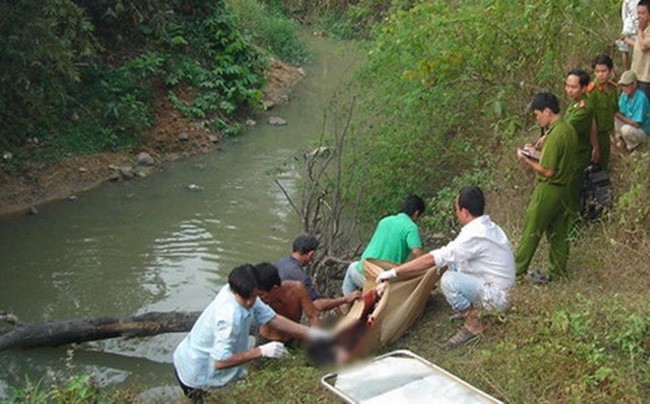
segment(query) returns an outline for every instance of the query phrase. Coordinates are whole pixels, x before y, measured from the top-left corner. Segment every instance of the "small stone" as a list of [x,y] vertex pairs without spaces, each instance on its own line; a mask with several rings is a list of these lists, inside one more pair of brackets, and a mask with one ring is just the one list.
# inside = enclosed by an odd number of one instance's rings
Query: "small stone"
[[246,125],[250,127],[254,127],[258,124],[257,123],[255,120],[251,119],[247,119],[245,122]]
[[28,213],[30,215],[37,215],[39,213],[37,208],[33,206],[31,206],[28,210],[27,214]]
[[182,142],[185,142],[189,140],[189,136],[186,132],[182,132],[178,135],[178,139]]
[[78,171],[81,173],[85,173],[88,172],[88,169],[84,167],[79,167]]
[[304,77],[306,73],[305,72],[304,68],[303,67],[299,67],[297,70],[297,71],[300,75]]
[[220,140],[219,136],[210,134],[212,135],[210,135],[208,136],[208,140],[212,143],[218,143]]
[[150,154],[145,152],[142,152],[138,154],[137,159],[137,164],[140,166],[152,166],[156,163],[155,162],[153,158]]
[[122,178],[128,180],[133,179],[136,175],[134,170],[132,167],[128,166],[123,166],[125,167],[118,167],[118,171]]
[[268,122],[269,124],[275,126],[282,126],[287,125],[287,121],[279,117],[274,116],[270,116]]
[[289,95],[287,94],[282,94],[279,98],[280,105],[281,104],[285,104],[289,102]]
[[72,195],[68,196],[67,200],[70,201],[75,201],[77,200],[77,196],[75,195]]
[[200,186],[196,184],[190,184],[186,186],[186,189],[193,192],[199,192],[203,190],[203,187]]

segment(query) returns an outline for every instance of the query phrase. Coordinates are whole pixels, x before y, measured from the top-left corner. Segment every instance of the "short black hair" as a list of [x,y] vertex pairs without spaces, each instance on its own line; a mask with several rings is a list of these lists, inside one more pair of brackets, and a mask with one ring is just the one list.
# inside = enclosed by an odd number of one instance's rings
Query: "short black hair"
[[592,63],[592,69],[595,69],[597,65],[606,65],[610,71],[613,69],[613,62],[611,58],[608,55],[604,54],[600,54],[595,57],[595,58]]
[[637,7],[640,6],[645,6],[648,11],[650,11],[650,1],[646,0],[640,0],[637,5]]
[[293,252],[298,252],[304,254],[314,251],[319,247],[319,243],[316,237],[308,234],[304,234],[299,236],[294,240],[293,245]]
[[474,217],[478,217],[484,215],[485,201],[484,195],[481,189],[477,186],[465,186],[459,191],[458,198],[458,204],[459,208],[468,210],[470,214]]
[[256,265],[256,268],[258,275],[259,282],[258,285],[258,289],[269,292],[274,286],[281,286],[281,280],[279,276],[278,269],[272,264],[267,262],[263,262]]
[[530,106],[531,111],[542,111],[548,107],[552,112],[556,114],[560,112],[559,103],[557,97],[553,94],[549,92],[540,92],[535,94],[531,101]]
[[254,294],[255,290],[258,286],[259,280],[258,274],[256,268],[250,264],[244,264],[233,269],[228,276],[228,283],[232,292],[233,292],[245,299],[249,298]]
[[409,216],[413,216],[417,211],[421,216],[424,212],[425,208],[425,203],[422,198],[417,195],[413,194],[406,195],[406,197],[402,205],[401,211]]
[[589,75],[584,69],[580,68],[573,68],[567,73],[567,77],[573,75],[578,77],[579,79],[579,83],[581,87],[585,87],[589,84],[590,80],[590,76]]

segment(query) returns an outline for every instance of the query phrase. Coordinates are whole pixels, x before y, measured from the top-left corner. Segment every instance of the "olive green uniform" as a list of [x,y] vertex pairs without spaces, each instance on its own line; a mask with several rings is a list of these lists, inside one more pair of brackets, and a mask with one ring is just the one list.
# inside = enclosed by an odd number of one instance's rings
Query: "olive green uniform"
[[575,172],[571,186],[572,190],[572,201],[570,206],[573,213],[577,214],[579,209],[580,199],[580,190],[584,171],[591,162],[591,141],[590,137],[594,118],[594,111],[590,100],[583,98],[582,100],[571,104],[567,109],[564,115],[564,120],[574,127],[577,138],[577,148],[575,156]]
[[614,117],[616,112],[618,112],[618,93],[616,85],[611,82],[600,84],[593,82],[589,85],[587,95],[590,102],[593,107],[595,121],[597,126],[598,140],[600,152],[600,166],[607,171],[610,157],[610,146],[611,142],[610,137],[614,129]]
[[569,250],[568,232],[569,216],[568,205],[572,196],[571,189],[575,171],[575,159],[577,147],[577,138],[574,128],[561,117],[551,127],[543,144],[539,163],[542,167],[552,169],[555,173],[550,179],[537,174],[538,183],[534,190],[528,207],[526,211],[524,227],[522,237],[516,252],[516,266],[518,275],[525,273],[528,269],[542,235],[545,234],[550,245],[549,260],[549,276],[553,278],[567,274],[566,266]]

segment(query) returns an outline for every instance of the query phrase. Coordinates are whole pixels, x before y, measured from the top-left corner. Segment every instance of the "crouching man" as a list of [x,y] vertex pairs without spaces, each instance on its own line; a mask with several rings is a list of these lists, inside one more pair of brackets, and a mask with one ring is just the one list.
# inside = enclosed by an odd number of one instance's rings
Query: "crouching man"
[[180,343],[173,354],[173,360],[176,377],[185,394],[195,402],[202,402],[209,388],[217,388],[246,375],[246,370],[240,365],[260,357],[280,358],[288,352],[281,342],[272,342],[249,349],[248,340],[250,326],[253,319],[259,324],[264,325],[268,324],[286,334],[311,340],[330,337],[328,332],[299,324],[277,314],[257,297],[259,283],[257,270],[254,266],[248,264],[233,268],[228,278],[228,285],[224,286],[215,298],[201,314],[189,333]]
[[[302,282],[289,280],[281,281],[276,267],[270,263],[264,262],[255,266],[258,272],[260,285],[260,291],[259,296],[262,301],[268,305],[278,314],[296,322],[300,322],[304,313],[307,317],[311,326],[319,327],[320,323],[318,312],[309,296],[307,289]],[[262,325],[260,328],[260,334],[268,340],[289,343],[293,341],[293,337],[277,330],[270,325]]]
[[448,342],[449,346],[456,347],[484,332],[486,325],[482,324],[478,315],[478,308],[490,311],[506,311],[509,307],[509,292],[515,281],[515,263],[511,244],[503,230],[484,213],[485,200],[481,188],[474,186],[466,186],[461,189],[455,200],[455,212],[458,219],[463,226],[456,239],[445,246],[381,274],[377,278],[378,282],[396,278],[403,274],[424,270],[433,266],[438,268],[449,267],[441,279],[441,288],[448,303],[464,320],[464,325]]

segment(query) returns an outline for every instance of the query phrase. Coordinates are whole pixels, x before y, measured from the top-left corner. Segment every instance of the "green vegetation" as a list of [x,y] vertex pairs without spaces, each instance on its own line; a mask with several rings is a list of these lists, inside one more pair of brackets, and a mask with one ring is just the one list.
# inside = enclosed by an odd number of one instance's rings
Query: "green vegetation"
[[[422,221],[425,233],[447,233],[456,225],[451,206],[460,184],[476,183],[488,191],[488,213],[506,230],[514,244],[519,238],[524,209],[532,190],[532,175],[515,161],[514,147],[533,140],[539,132],[526,106],[532,94],[548,88],[561,97],[564,72],[577,65],[587,67],[598,52],[612,53],[611,40],[619,33],[619,2],[610,0],[598,2],[555,0],[513,2],[504,0],[444,1],[327,1],[278,0],[266,2],[294,13],[304,21],[319,15],[344,32],[371,36],[368,62],[349,91],[357,97],[355,113],[345,149],[341,182],[349,200],[357,200],[361,194],[360,218],[371,223],[396,207],[407,191],[426,195],[431,212]],[[458,326],[448,320],[450,310],[440,293],[431,298],[423,318],[398,342],[382,350],[409,349],[506,402],[644,402],[650,395],[650,310],[648,265],[650,221],[649,192],[650,153],[647,147],[632,154],[615,155],[612,160],[612,178],[615,188],[615,206],[599,221],[582,224],[573,241],[569,263],[572,277],[540,288],[520,279],[514,291],[512,311],[480,338],[459,349],[448,351],[443,345]],[[294,402],[335,400],[317,384],[324,371],[309,367],[302,353],[298,352],[291,360],[266,362],[246,379],[214,395],[216,401],[244,402],[265,400]],[[546,243],[542,243],[532,265],[542,268],[546,263]]]
[[[0,151],[7,157],[0,162],[0,170],[10,171],[21,167],[27,159],[55,161],[72,154],[129,148],[141,140],[143,132],[155,124],[158,101],[166,96],[174,107],[190,118],[204,120],[212,129],[229,133],[236,127],[237,112],[243,107],[257,105],[260,100],[266,62],[264,53],[278,53],[279,57],[299,61],[306,57],[306,52],[297,39],[295,23],[277,14],[266,15],[263,6],[253,0],[230,1],[233,8],[223,2],[207,2],[195,0],[150,0],[142,1],[26,0],[19,2],[0,1],[0,22],[3,38],[0,48],[0,113],[3,123],[0,135]],[[242,16],[253,11],[256,18],[247,19]]]
[[287,18],[277,6],[266,6],[256,0],[229,0],[228,3],[237,19],[239,27],[251,37],[256,44],[268,50],[282,60],[290,63],[297,64],[306,63],[309,59],[309,52],[296,36],[297,23]]

